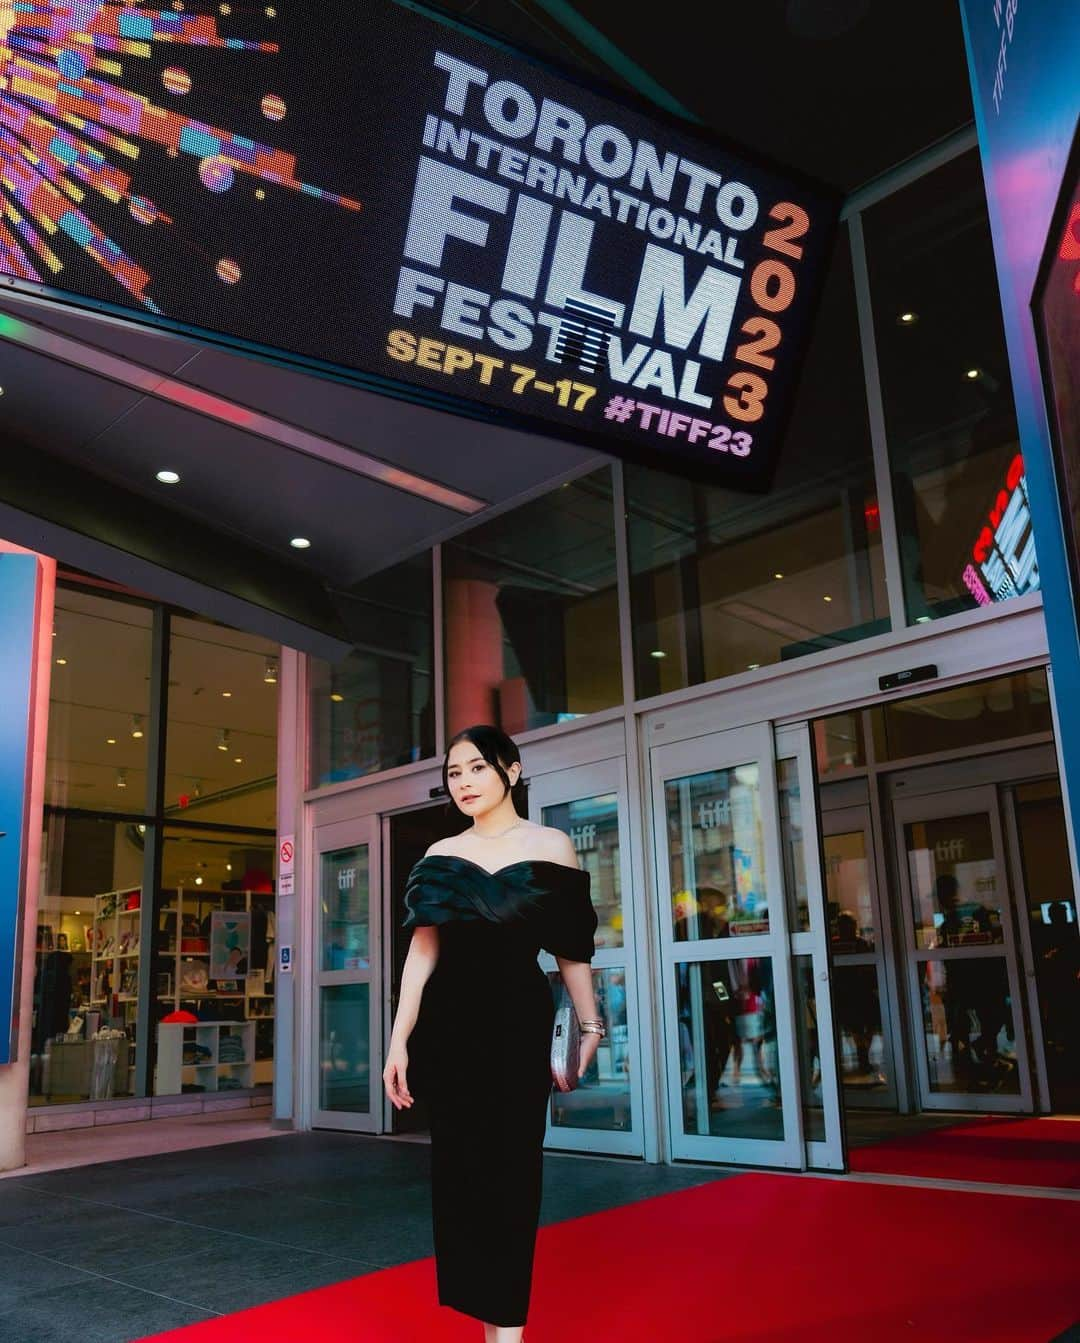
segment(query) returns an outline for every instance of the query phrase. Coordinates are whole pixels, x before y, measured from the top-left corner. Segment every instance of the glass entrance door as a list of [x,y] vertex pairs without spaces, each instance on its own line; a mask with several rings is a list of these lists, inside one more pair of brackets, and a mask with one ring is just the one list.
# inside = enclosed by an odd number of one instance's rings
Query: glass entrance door
[[315,829],[315,1006],[313,1025],[315,1034],[312,1121],[314,1126],[359,1131],[376,1131],[381,1104],[381,1067],[378,1049],[378,969],[371,950],[380,946],[378,887],[379,860],[377,818],[371,817],[319,827]]
[[[632,883],[624,832],[626,824],[626,765],[622,757],[531,778],[529,798],[530,819],[564,830],[573,840],[580,866],[591,874],[591,898],[598,916],[593,978],[598,1007],[608,1027],[608,1034],[580,1085],[570,1093],[551,1092],[546,1143],[551,1148],[642,1156],[644,1151],[641,1093]],[[555,958],[543,952],[540,962],[557,990],[559,982]]]
[[894,801],[894,810],[913,1035],[921,1106],[927,1109],[963,1109],[1006,1112],[1032,1109],[1031,1087],[1021,1011],[1020,985],[1009,890],[996,789],[990,786]]
[[869,806],[861,805],[822,813],[824,873],[832,959],[833,1007],[837,1032],[844,1104],[853,1108],[897,1108],[898,1100],[892,1021],[885,976],[886,918],[878,888]]
[[[813,796],[808,747],[780,751],[780,789],[772,728],[764,724],[657,747],[651,752],[652,795],[672,1156],[679,1158],[799,1168],[807,1164],[806,1137],[822,1143],[822,1165],[841,1160],[835,1061],[821,1041],[832,1041],[827,976],[816,832],[807,825],[813,810],[801,804]],[[794,992],[793,971],[798,971],[801,993]],[[800,1056],[809,1075],[802,1087]],[[781,820],[780,793],[784,794],[785,824]]]

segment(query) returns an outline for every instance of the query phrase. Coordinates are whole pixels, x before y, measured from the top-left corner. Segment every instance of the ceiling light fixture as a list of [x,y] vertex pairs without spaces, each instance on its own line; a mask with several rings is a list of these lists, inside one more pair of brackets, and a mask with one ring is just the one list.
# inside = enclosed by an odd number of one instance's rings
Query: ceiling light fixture
[[243,763],[243,757],[239,756],[234,757],[234,763],[239,765]]
[[229,729],[222,727],[219,731],[216,745],[219,751],[226,752],[230,749],[229,742]]
[[967,370],[965,376],[970,380],[979,379],[981,370],[975,366]]
[[56,665],[61,666],[67,666],[67,659],[59,656],[56,660]]
[[650,651],[650,656],[656,659],[661,659],[666,658],[667,655],[665,651],[659,649],[655,649]]
[[176,471],[165,469],[156,472],[156,479],[161,483],[168,485],[174,485],[180,483],[180,476]]
[[267,684],[276,684],[278,679],[278,661],[274,658],[267,658],[265,665],[263,681]]
[[196,876],[194,879],[194,883],[196,886],[200,886],[203,884],[203,880],[202,876]]
[[144,736],[143,720],[142,715],[136,714],[132,714],[132,721],[131,736],[135,739],[142,739]]
[[127,773],[126,769],[120,769],[117,771],[116,782],[116,787],[119,789],[125,789],[127,786]]
[[232,698],[232,692],[228,690],[223,690],[221,693],[223,698]]
[[226,866],[226,871],[231,872],[232,870],[232,866],[231,862],[227,862],[225,866]]
[[898,324],[905,326],[910,326],[915,324],[918,320],[918,314],[912,311],[906,311],[899,314],[897,319]]
[[106,744],[113,745],[117,744],[117,739],[114,737],[107,737],[106,740]]
[[831,603],[833,599],[831,595],[823,595],[823,601],[827,603]]
[[290,544],[294,549],[305,550],[311,547],[311,542],[307,537],[297,536],[290,539]]
[[778,571],[773,574],[774,579],[778,580],[782,580],[784,578],[784,574]]
[[344,701],[344,696],[338,692],[333,692],[330,696],[331,701],[335,703],[340,703]]

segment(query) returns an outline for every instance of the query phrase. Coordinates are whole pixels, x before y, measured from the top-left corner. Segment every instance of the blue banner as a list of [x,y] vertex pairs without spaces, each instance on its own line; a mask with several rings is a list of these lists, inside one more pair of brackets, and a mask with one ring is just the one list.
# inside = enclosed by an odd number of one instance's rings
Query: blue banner
[[0,1065],[14,1062],[17,1056],[19,1013],[23,880],[30,769],[29,741],[33,704],[35,625],[39,563],[35,555],[0,554],[0,795]]
[[960,0],[1019,431],[1035,531],[1053,671],[1062,760],[1076,762],[1069,779],[1074,833],[1080,834],[1080,643],[1056,485],[1051,444],[1031,308],[1032,291],[1080,111],[1080,4],[1075,0]]

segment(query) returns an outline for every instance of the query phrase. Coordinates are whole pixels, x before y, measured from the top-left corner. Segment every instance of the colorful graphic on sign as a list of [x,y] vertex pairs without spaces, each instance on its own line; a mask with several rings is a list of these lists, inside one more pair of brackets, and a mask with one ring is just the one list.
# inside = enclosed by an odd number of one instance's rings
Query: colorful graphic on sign
[[392,0],[366,0],[343,27],[340,10],[291,2],[244,11],[200,0],[163,10],[106,0],[0,2],[0,159],[9,205],[0,224],[0,269],[13,278],[353,372],[369,382],[407,384],[450,408],[497,414],[653,460],[689,462],[732,484],[758,488],[769,479],[808,334],[838,205],[830,194],[662,119],[619,103]]

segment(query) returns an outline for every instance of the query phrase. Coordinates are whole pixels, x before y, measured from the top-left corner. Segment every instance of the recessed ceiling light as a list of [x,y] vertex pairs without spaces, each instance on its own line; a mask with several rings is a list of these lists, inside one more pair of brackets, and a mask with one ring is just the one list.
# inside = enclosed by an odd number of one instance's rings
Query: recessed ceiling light
[[339,693],[335,692],[330,694],[330,698],[332,702],[339,703],[343,702],[344,696]]
[[56,660],[56,665],[61,666],[67,666],[67,659],[59,656]]
[[114,737],[110,737],[106,739],[106,744],[111,745],[117,744],[117,739]]
[[908,326],[915,324],[918,320],[918,314],[912,311],[906,311],[899,314],[897,318],[898,324]]
[[266,684],[276,684],[278,679],[278,664],[276,659],[272,658],[267,658],[264,669],[264,675],[263,679]]
[[125,769],[121,769],[117,771],[116,786],[119,789],[126,789],[127,785],[127,774]]
[[156,479],[161,483],[169,485],[174,485],[180,483],[180,476],[175,470],[161,470],[156,473]]
[[784,577],[784,573],[777,571],[779,572],[774,572],[773,578],[777,580],[782,580]]
[[224,689],[221,693],[223,698],[232,698],[232,692]]
[[135,739],[140,739],[144,737],[143,721],[142,716],[135,713],[132,717],[132,723],[131,736]]
[[830,595],[823,595],[823,601],[827,603],[831,603],[833,599]]
[[294,548],[300,550],[308,549],[311,545],[311,541],[305,537],[297,536],[290,539],[290,545]]
[[230,749],[229,738],[229,731],[226,727],[219,730],[216,746],[219,751],[226,752]]
[[243,763],[243,757],[238,756],[234,758],[234,763],[238,764],[238,765]]
[[232,871],[232,866],[231,862],[227,863],[226,864],[226,870],[230,872]]
[[658,649],[650,651],[650,656],[657,659],[661,659],[666,658],[667,655],[665,651]]
[[200,887],[203,883],[203,879],[202,876],[196,876],[194,879],[194,884]]
[[973,367],[967,370],[965,376],[970,380],[976,380],[980,375],[980,369]]

